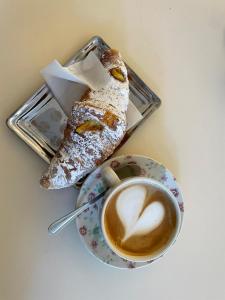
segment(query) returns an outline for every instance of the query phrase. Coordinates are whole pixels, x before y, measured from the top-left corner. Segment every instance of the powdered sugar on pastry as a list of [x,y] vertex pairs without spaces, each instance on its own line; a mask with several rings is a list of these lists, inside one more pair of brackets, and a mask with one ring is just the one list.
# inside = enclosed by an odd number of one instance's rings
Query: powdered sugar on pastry
[[47,171],[41,180],[41,185],[46,188],[53,189],[65,188],[74,184],[80,179],[90,172],[112,154],[123,138],[126,131],[126,114],[129,98],[129,85],[126,68],[119,53],[114,50],[107,50],[102,57],[102,63],[111,75],[111,78],[105,87],[99,90],[89,90],[82,98],[80,102],[75,102],[64,134],[64,139],[59,149],[53,158]]

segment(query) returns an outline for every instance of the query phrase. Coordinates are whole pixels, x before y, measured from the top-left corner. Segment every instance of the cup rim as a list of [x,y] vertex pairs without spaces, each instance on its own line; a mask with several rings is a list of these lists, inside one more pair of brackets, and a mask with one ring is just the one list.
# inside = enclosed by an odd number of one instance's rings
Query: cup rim
[[[118,184],[110,189],[104,202],[101,213],[101,227],[104,238],[109,248],[119,256],[124,259],[137,262],[145,262],[156,259],[164,255],[175,242],[179,234],[181,227],[181,212],[177,200],[173,194],[165,185],[158,181],[154,179],[146,177],[140,176],[134,176],[136,177],[128,178],[123,180]],[[125,254],[114,246],[111,242],[107,235],[105,228],[104,221],[105,211],[108,204],[115,194],[116,193],[125,186],[129,186],[129,182],[131,185],[134,180],[136,184],[137,183],[150,183],[151,186],[157,187],[162,190],[168,195],[174,206],[176,211],[177,221],[177,225],[173,236],[167,245],[161,250],[157,251],[151,255],[141,256],[137,256]]]

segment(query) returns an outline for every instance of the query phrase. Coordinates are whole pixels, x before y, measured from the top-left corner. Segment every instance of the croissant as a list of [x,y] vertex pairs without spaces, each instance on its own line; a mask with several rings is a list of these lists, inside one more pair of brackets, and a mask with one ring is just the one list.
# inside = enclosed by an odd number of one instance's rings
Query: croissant
[[110,74],[110,79],[104,88],[97,90],[87,90],[79,102],[74,103],[71,114],[68,120],[66,128],[64,132],[64,138],[58,150],[52,159],[47,171],[42,177],[40,181],[41,186],[48,189],[58,189],[68,187],[73,185],[99,165],[112,154],[123,138],[126,131],[127,122],[126,121],[126,114],[129,98],[129,84],[127,74],[127,70],[120,54],[115,50],[106,50],[101,57],[101,61],[103,65]]

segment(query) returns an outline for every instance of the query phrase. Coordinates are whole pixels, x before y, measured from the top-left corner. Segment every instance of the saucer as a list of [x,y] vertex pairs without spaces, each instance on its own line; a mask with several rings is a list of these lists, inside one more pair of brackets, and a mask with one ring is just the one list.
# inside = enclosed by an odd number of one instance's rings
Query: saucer
[[[101,173],[102,168],[109,166],[113,168],[118,173],[122,170],[127,170],[123,173],[121,172],[121,180],[130,176],[145,176],[156,180],[162,183],[173,193],[176,198],[181,211],[181,215],[183,219],[183,200],[180,189],[175,178],[169,170],[159,163],[147,157],[136,155],[130,155],[128,156],[122,156],[113,158],[105,162],[92,173],[88,177],[82,186],[76,204],[76,208],[80,207],[102,192],[107,188],[102,178]],[[133,262],[121,258],[110,249],[106,243],[102,234],[99,214],[102,206],[102,201],[99,201],[79,215],[76,219],[76,223],[81,239],[89,252],[102,262],[110,266],[122,269],[133,268],[137,268],[149,265],[156,260],[152,260],[147,262]],[[131,174],[128,171],[130,170]]]

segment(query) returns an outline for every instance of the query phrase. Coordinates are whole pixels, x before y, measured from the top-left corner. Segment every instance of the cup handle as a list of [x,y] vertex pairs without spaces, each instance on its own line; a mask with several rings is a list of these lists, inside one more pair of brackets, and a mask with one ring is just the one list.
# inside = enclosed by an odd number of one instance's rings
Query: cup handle
[[112,187],[120,183],[121,181],[117,174],[115,172],[111,167],[105,167],[101,172],[104,179],[109,187]]

